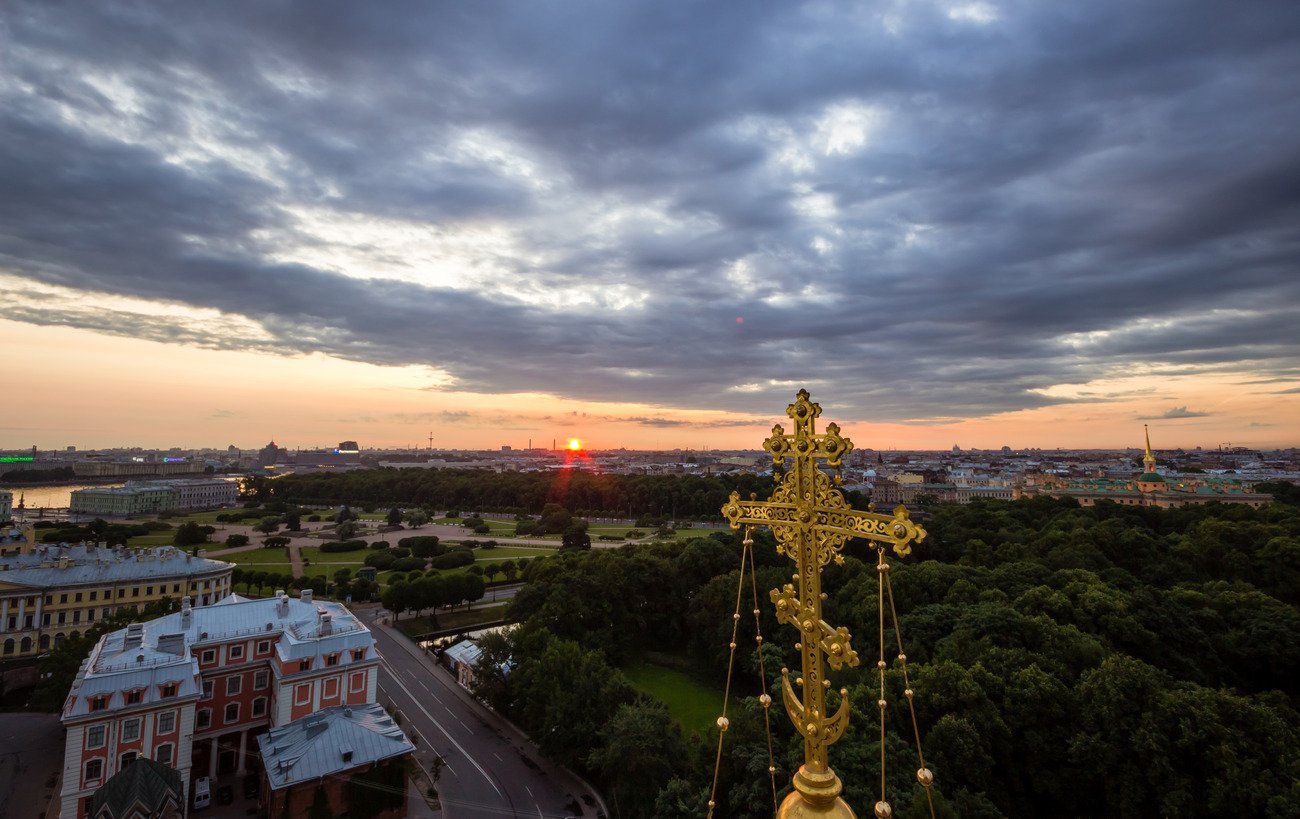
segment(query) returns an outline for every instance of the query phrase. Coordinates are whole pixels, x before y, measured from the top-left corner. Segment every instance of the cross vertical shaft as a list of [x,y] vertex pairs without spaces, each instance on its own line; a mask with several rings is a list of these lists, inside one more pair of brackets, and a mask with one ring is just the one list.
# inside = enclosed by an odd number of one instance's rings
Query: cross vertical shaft
[[850,645],[850,635],[845,627],[833,628],[822,619],[821,569],[832,559],[843,564],[842,547],[851,536],[871,540],[875,549],[890,545],[900,555],[910,552],[910,543],[925,538],[925,531],[910,520],[906,508],[899,505],[892,516],[851,509],[819,465],[821,460],[837,471],[853,443],[839,435],[839,426],[829,423],[824,434],[816,434],[814,424],[822,409],[801,389],[787,411],[795,426],[791,436],[778,424],[763,445],[779,468],[788,458],[792,462],[769,501],[743,500],[734,492],[721,512],[735,530],[746,524],[770,526],[777,540],[777,551],[795,561],[794,582],[770,593],[779,621],[798,628],[802,675],[794,683],[802,689],[797,696],[790,682],[788,669],[782,669],[783,699],[793,724],[804,738],[805,762],[793,778],[794,790],[780,807],[779,817],[829,816],[852,817],[856,815],[839,796],[843,785],[828,764],[828,748],[844,733],[850,716],[847,691],[841,688],[839,705],[833,715],[826,714],[826,663],[835,669],[859,664],[857,655]]

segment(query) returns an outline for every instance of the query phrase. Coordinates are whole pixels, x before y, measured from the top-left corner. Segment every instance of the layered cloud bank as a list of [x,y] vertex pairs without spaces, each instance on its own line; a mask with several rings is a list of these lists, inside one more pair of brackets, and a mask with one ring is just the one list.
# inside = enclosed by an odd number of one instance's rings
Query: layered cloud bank
[[[0,39],[0,279],[10,293],[4,319],[197,347],[429,367],[429,386],[483,394],[548,394],[589,401],[747,414],[785,404],[797,383],[831,398],[828,408],[887,421],[930,423],[1117,397],[1087,385],[1147,375],[1225,377],[1290,387],[1300,380],[1300,106],[1300,12],[1291,3],[1262,4],[1224,14],[1222,4],[1040,3],[249,4],[245,7],[95,3],[76,11],[33,1],[14,5]],[[1208,411],[1174,396],[1150,417],[1195,419]]]

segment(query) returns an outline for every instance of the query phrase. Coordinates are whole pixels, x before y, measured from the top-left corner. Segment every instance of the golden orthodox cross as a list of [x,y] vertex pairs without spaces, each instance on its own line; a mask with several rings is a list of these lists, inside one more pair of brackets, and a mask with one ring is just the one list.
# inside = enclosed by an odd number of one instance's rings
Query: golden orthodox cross
[[839,705],[834,715],[826,716],[825,693],[830,684],[824,675],[823,656],[834,670],[859,664],[846,627],[833,628],[822,619],[821,569],[831,560],[843,564],[842,547],[849,538],[861,538],[892,547],[900,557],[910,553],[911,543],[923,540],[927,532],[911,520],[905,507],[899,505],[891,515],[853,510],[818,464],[819,459],[838,472],[843,458],[854,447],[832,422],[823,434],[815,434],[814,421],[822,413],[819,405],[810,401],[808,391],[801,389],[786,413],[794,422],[794,435],[787,435],[779,423],[763,445],[777,467],[789,459],[794,462],[768,501],[743,500],[734,491],[721,511],[735,530],[744,525],[765,525],[773,529],[778,551],[796,562],[794,582],[770,593],[780,622],[795,626],[800,632],[799,648],[802,658],[801,695],[795,695],[787,669],[782,669],[784,702],[791,719],[804,740],[806,761],[793,778],[794,790],[785,800],[778,814],[783,817],[822,815],[854,816],[853,812],[839,797],[843,784],[827,764],[827,748],[843,734],[849,719],[848,691],[841,688]]

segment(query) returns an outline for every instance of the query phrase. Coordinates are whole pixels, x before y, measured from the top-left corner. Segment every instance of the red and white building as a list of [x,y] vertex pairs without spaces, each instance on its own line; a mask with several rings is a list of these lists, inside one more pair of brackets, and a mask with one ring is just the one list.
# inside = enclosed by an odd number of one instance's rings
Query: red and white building
[[313,600],[310,589],[297,600],[278,591],[273,598],[247,600],[232,596],[211,607],[192,608],[184,598],[182,611],[105,635],[84,661],[63,708],[62,721],[67,729],[60,816],[65,819],[85,818],[93,792],[134,759],[144,756],[172,766],[182,774],[188,805],[192,778],[246,772],[259,749],[255,736],[328,707],[375,703],[379,661],[371,632],[340,603]]

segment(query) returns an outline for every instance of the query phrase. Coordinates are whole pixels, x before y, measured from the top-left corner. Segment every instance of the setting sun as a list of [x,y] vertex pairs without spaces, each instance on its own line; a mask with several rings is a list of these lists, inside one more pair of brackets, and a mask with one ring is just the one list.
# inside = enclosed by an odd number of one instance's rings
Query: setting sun
[[570,438],[567,445],[568,450],[573,451],[577,451],[581,450],[582,446],[580,439],[575,438]]

